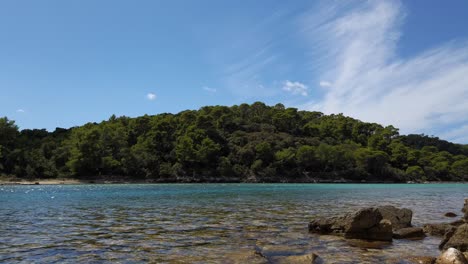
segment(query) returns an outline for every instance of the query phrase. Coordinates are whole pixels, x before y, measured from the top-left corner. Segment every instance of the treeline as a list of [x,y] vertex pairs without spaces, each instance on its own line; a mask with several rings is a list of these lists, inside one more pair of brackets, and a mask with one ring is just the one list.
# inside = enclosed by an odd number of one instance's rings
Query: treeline
[[58,128],[52,133],[42,129],[25,129],[20,131],[13,121],[0,117],[0,175],[27,179],[72,177],[82,179],[111,176],[118,179],[163,182],[190,182],[221,181],[256,182],[308,182],[317,180],[338,181],[344,180],[355,181],[457,181],[468,180],[468,146],[456,144],[423,135],[400,136],[397,129],[392,126],[384,127],[378,124],[364,122],[341,115],[325,115],[319,112],[299,111],[294,108],[286,108],[281,104],[270,106],[257,102],[250,105],[243,104],[230,107],[220,106],[208,106],[195,111],[188,110],[175,114],[163,114],[133,118],[112,116],[109,120],[66,129]]

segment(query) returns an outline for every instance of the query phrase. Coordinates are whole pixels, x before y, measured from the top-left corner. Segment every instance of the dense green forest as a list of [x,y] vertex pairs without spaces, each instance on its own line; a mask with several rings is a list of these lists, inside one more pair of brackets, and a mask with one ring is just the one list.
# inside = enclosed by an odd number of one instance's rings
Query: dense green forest
[[294,108],[286,108],[281,104],[270,106],[257,102],[250,105],[243,104],[230,107],[220,106],[207,106],[195,111],[189,110],[174,114],[147,115],[135,118],[113,116],[100,123],[91,123],[68,129],[58,128],[52,132],[42,129],[25,129],[20,131],[13,121],[0,117],[0,174],[4,177],[14,177],[26,179],[51,178],[67,178],[88,179],[111,176],[115,179],[140,180],[159,182],[205,182],[209,181],[238,182],[292,182],[337,181],[453,181],[468,180],[468,146],[453,143],[423,135],[399,135],[398,129],[391,126],[384,127],[378,124],[365,122],[341,115],[325,115],[319,112],[299,111]]

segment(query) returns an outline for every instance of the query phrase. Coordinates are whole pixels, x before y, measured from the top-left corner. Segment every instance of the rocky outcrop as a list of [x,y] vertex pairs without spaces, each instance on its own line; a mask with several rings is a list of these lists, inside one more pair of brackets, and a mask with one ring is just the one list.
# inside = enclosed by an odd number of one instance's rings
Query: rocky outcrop
[[311,222],[309,225],[309,231],[314,233],[327,234],[331,233],[342,234],[345,238],[356,239],[362,239],[384,241],[392,241],[392,224],[390,220],[384,219],[378,208],[374,208],[365,208],[353,213],[348,214],[343,217],[338,217],[326,219],[322,218]]
[[381,214],[384,219],[389,219],[392,224],[393,230],[397,230],[402,228],[411,227],[412,213],[413,212],[409,209],[405,208],[400,209],[393,206],[387,205],[389,206],[381,206],[377,208],[378,210]]
[[442,249],[455,248],[462,251],[468,251],[468,224],[463,224],[455,228],[454,228],[445,234],[444,238],[439,247]]
[[442,252],[442,253],[436,260],[435,264],[468,264],[468,262],[463,253],[462,253],[458,250],[454,248],[448,248],[446,251]]
[[425,237],[425,235],[423,229],[424,228],[416,227],[406,227],[408,228],[403,228],[393,232],[393,238],[400,239],[421,239]]

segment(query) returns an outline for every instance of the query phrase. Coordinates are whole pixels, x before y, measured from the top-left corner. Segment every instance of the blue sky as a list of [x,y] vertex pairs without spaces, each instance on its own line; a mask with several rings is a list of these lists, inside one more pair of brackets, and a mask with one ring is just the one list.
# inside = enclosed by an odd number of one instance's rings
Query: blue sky
[[468,0],[440,1],[301,1],[123,1],[112,0],[50,1],[2,0],[0,4],[0,116],[9,116],[22,128],[43,128],[68,127],[106,119],[112,114],[131,116],[195,109],[205,105],[228,105],[261,101],[271,104],[281,102],[288,106],[331,113],[343,113],[362,120],[395,125],[403,133],[423,133],[462,143],[468,142]]

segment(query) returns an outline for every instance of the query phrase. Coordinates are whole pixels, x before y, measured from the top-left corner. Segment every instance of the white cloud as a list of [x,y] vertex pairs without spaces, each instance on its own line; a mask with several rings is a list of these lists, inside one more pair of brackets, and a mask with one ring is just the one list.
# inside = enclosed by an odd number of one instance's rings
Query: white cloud
[[16,112],[21,113],[25,113],[25,110],[23,109],[17,109]]
[[155,93],[149,93],[146,95],[147,99],[152,101],[156,99],[157,97]]
[[330,82],[326,81],[320,81],[319,84],[321,87],[331,87],[332,85]]
[[216,93],[217,91],[217,89],[213,88],[211,88],[206,86],[202,88],[204,89],[202,90],[204,90],[211,93]]
[[460,135],[456,131],[467,131],[465,126],[468,122],[468,43],[451,42],[419,53],[411,57],[401,58],[397,53],[396,47],[401,34],[400,30],[406,13],[403,6],[398,1],[367,1],[358,3],[352,9],[337,7],[336,12],[326,12],[327,18],[315,19],[323,22],[311,27],[305,23],[303,32],[311,42],[312,54],[323,54],[321,60],[315,63],[320,66],[319,80],[329,80],[330,85],[321,101],[308,103],[308,108],[329,113],[343,113],[367,121],[394,125],[400,128],[402,133],[420,133],[440,135],[446,139],[467,143],[467,138]]
[[307,96],[308,94],[307,89],[308,91],[308,87],[305,85],[299,82],[292,82],[288,80],[284,82],[282,90],[287,91],[295,95],[299,94],[303,96]]

